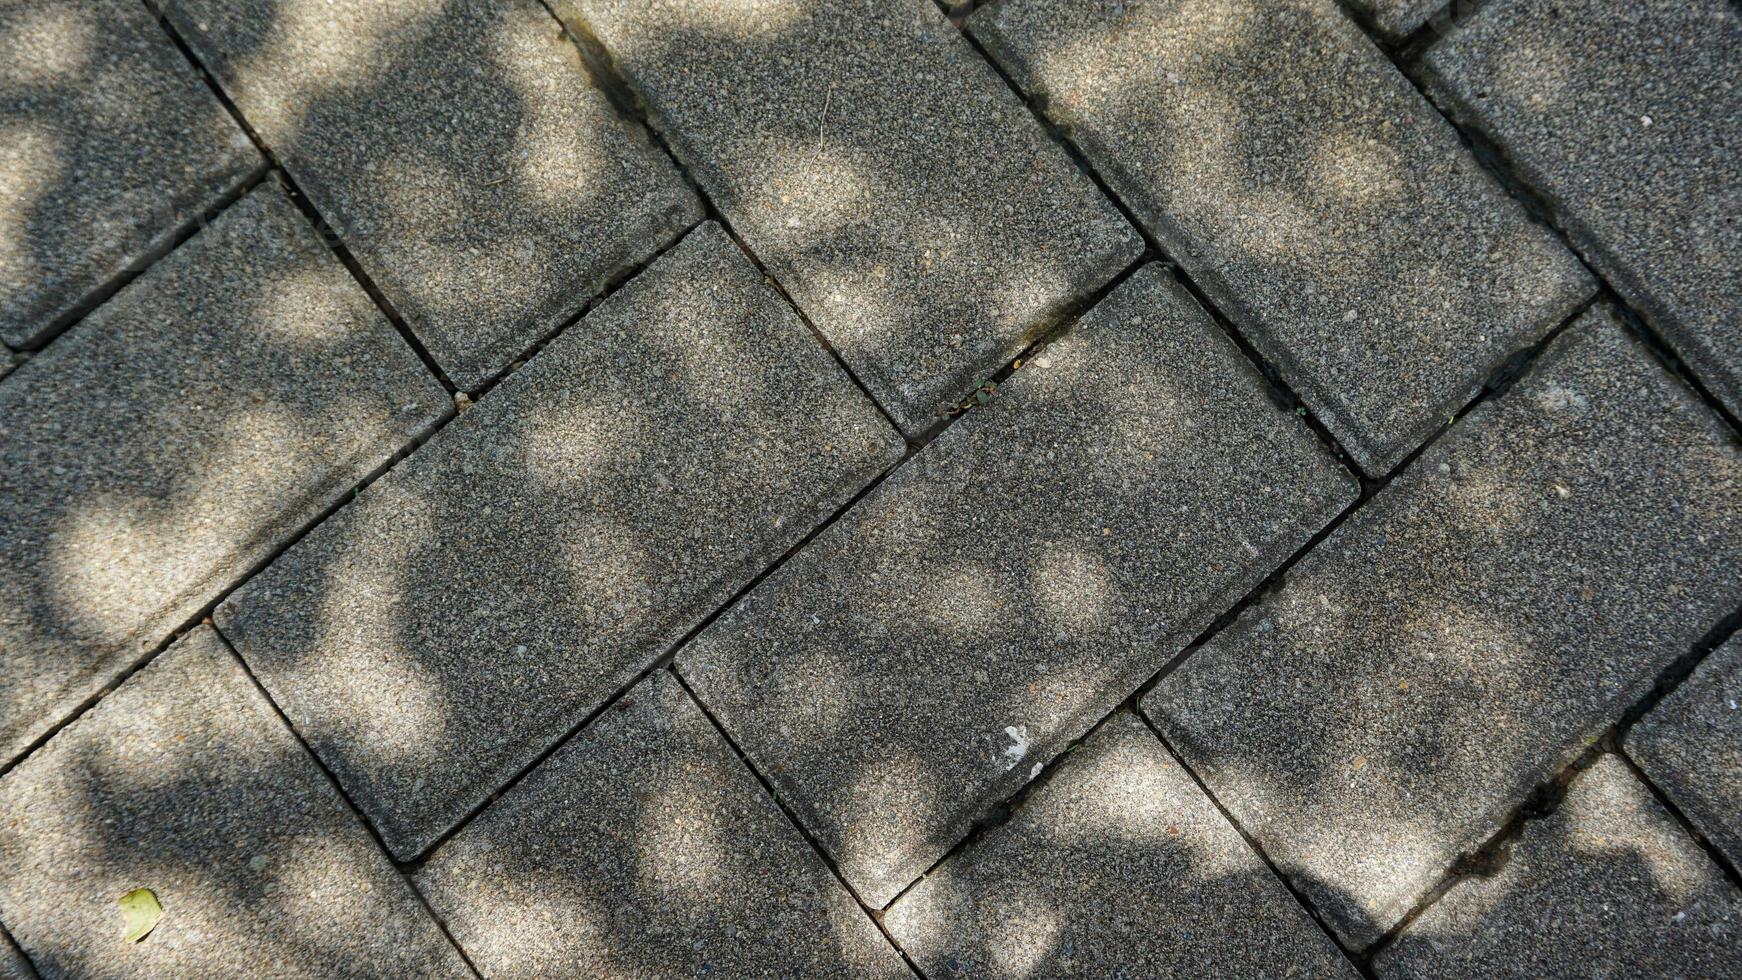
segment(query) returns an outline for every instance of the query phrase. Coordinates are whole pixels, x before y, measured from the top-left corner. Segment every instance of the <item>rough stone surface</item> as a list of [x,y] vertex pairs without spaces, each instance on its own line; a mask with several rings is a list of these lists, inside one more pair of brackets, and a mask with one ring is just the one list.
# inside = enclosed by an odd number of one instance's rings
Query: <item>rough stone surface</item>
[[481,971],[490,977],[611,976],[908,977],[899,956],[845,891],[667,670],[652,675],[436,852],[416,877],[420,888]]
[[1374,963],[1378,976],[1419,978],[1668,977],[1734,978],[1742,974],[1742,894],[1618,759],[1608,754],[1574,780],[1561,807],[1552,816],[1526,823],[1505,867],[1490,877],[1467,877],[1423,913]]
[[1122,712],[1092,736],[1023,802],[1013,818],[918,883],[884,917],[891,934],[929,977],[1023,978],[1036,976],[1357,977],[1349,963],[1140,720]]
[[1111,709],[1354,498],[1353,482],[1298,420],[1269,402],[1257,373],[1161,266],[1141,270],[1088,314],[1072,335],[1017,372],[992,401],[957,422],[678,654],[679,669],[714,713],[831,853],[849,884],[880,907],[965,835],[973,821]]
[[446,395],[273,183],[255,190],[0,384],[0,764],[9,760],[260,562],[448,411]]
[[1397,42],[1422,26],[1447,6],[1447,0],[1347,0],[1349,6],[1366,18],[1373,28],[1392,42]]
[[24,957],[5,933],[0,932],[0,980],[36,980],[37,975]]
[[1625,750],[1707,838],[1737,867],[1742,867],[1742,637],[1736,637],[1708,656],[1695,673],[1654,708],[1629,734]]
[[1388,472],[1475,395],[1486,378],[1512,353],[1536,342],[1592,291],[1591,279],[1545,227],[1533,223],[1461,146],[1454,131],[1331,0],[1189,0],[1142,4],[1121,0],[1004,0],[972,18],[973,29],[1025,89],[1038,96],[1136,215],[1278,369],[1366,473]]
[[1046,328],[1135,259],[1143,246],[1137,235],[929,0],[842,3],[831,0],[747,3],[732,0],[558,0],[556,7],[578,32],[595,34],[614,58],[682,159],[732,224],[905,432],[923,431]]
[[[0,789],[0,914],[45,977],[424,976],[466,977],[470,972],[412,892],[209,626],[190,633],[4,778]],[[118,898],[137,888],[150,888],[163,908],[163,916],[145,942],[127,943]]]
[[217,623],[399,857],[416,854],[656,659],[900,455],[900,439],[717,225],[708,223],[604,303],[218,609]]
[[262,161],[247,138],[138,0],[11,0],[0,6],[0,202],[0,338],[14,346],[33,346],[66,321],[96,292],[168,245],[178,230],[258,171]]
[[1224,806],[1345,937],[1364,946],[1397,921],[1461,854],[1490,838],[1532,788],[1556,773],[1651,688],[1658,674],[1742,601],[1742,453],[1710,412],[1600,309],[1583,316],[1507,394],[1478,407],[1292,569],[1283,588],[1246,612],[1150,692],[1142,707]]
[[1429,50],[1423,62],[1436,98],[1453,114],[1496,141],[1527,183],[1546,197],[1575,243],[1622,295],[1660,329],[1707,387],[1735,413],[1742,414],[1742,209],[1742,86],[1736,79],[1742,59],[1742,12],[1725,0],[1567,0],[1546,9],[1537,2],[1494,0]]
[[328,0],[159,0],[168,16],[453,381],[472,391],[572,316],[611,281],[670,242],[700,218],[700,204],[643,129],[620,118],[590,79],[560,27],[534,0],[352,0],[337,8]]

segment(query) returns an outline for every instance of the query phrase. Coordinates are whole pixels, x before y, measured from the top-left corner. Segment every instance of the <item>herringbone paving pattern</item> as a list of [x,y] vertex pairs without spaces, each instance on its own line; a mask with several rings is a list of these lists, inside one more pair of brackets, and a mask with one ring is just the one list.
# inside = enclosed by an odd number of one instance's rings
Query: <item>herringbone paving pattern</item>
[[0,0],[0,976],[1742,977],[1742,423],[1742,9],[1721,0],[525,0]]

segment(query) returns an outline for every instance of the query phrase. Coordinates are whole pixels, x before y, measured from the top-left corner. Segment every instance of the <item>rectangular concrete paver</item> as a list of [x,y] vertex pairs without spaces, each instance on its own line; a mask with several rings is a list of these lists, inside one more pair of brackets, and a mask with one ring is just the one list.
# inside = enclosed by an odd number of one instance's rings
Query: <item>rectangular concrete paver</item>
[[1593,290],[1590,278],[1547,229],[1532,222],[1460,144],[1457,135],[1331,0],[1183,0],[1137,3],[1108,0],[1005,0],[974,16],[971,27],[1019,83],[1038,98],[1170,253],[1232,318],[1368,474],[1386,473],[1466,403],[1509,354],[1533,344]]
[[1742,85],[1736,80],[1742,60],[1742,11],[1726,0],[1570,0],[1553,4],[1495,0],[1430,48],[1422,63],[1436,98],[1456,116],[1493,139],[1528,183],[1547,198],[1575,243],[1623,296],[1660,328],[1690,367],[1732,412],[1742,415],[1742,205]]
[[678,654],[679,670],[835,858],[848,883],[880,907],[966,834],[973,822],[1106,713],[1354,498],[1353,482],[1297,419],[1268,400],[1260,377],[1166,271],[1143,268],[1089,313],[1068,338],[1016,373],[995,398],[954,425]]
[[646,667],[901,454],[902,441],[719,227],[708,222],[614,295],[218,609],[217,623],[400,858],[418,853]]
[[285,542],[450,410],[446,395],[278,188],[271,182],[256,189],[0,384],[0,762],[8,761]]
[[573,315],[612,279],[651,255],[700,218],[700,204],[643,129],[618,117],[549,13],[531,0],[159,0],[171,20],[455,384],[473,390]]
[[1634,727],[1627,737],[1626,749],[1651,779],[1734,866],[1742,867],[1742,637],[1734,638],[1712,653],[1680,687],[1673,691]]
[[1461,978],[1636,977],[1734,978],[1742,973],[1742,894],[1618,759],[1607,754],[1573,781],[1560,808],[1548,817],[1526,823],[1503,869],[1488,877],[1466,877],[1416,919],[1374,963],[1379,977],[1448,980]]
[[906,432],[922,432],[1060,316],[1137,258],[1142,241],[929,0],[744,2],[727,0],[557,0],[565,20],[602,42],[687,166],[744,239]]
[[1712,414],[1601,309],[1571,327],[1508,393],[1479,407],[1292,569],[1285,584],[1203,647],[1145,697],[1144,710],[1239,823],[1351,943],[1366,945],[1399,920],[1461,854],[1488,840],[1532,789],[1586,748],[1742,597],[1742,452]]
[[910,975],[891,946],[828,870],[669,672],[661,670],[643,682],[434,854],[417,875],[418,886],[481,971],[489,977],[612,976],[665,977],[905,977]]
[[1092,736],[1022,803],[1014,817],[922,880],[890,909],[884,920],[896,940],[929,977],[1024,978],[1038,976],[1129,977],[1357,977],[1351,965],[1140,720],[1123,711]]
[[167,246],[179,230],[258,171],[264,163],[242,131],[138,0],[12,0],[0,6],[0,202],[0,340],[17,347],[34,346],[76,313],[99,290]]
[[[398,873],[209,626],[200,627],[177,643],[0,781],[0,916],[45,977],[398,976],[469,977],[465,964]],[[163,915],[143,942],[127,942],[119,898],[141,887],[152,891]]]

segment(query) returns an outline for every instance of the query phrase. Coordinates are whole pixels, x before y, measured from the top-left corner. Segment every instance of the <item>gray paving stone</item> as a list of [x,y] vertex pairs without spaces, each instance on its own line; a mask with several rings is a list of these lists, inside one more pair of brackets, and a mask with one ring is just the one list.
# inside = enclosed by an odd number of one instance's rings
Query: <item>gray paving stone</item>
[[26,960],[7,935],[0,933],[0,980],[36,980],[37,975]]
[[1225,807],[1346,938],[1363,946],[1397,921],[1459,855],[1489,839],[1533,787],[1556,773],[1652,687],[1657,675],[1742,600],[1742,453],[1712,414],[1601,310],[1593,310],[1559,339],[1509,394],[1480,406],[1293,568],[1284,587],[1247,611],[1151,691],[1142,707]]
[[416,876],[420,889],[480,970],[489,977],[910,976],[897,954],[841,886],[667,670],[654,673],[436,852]]
[[1115,0],[1004,0],[972,18],[971,27],[1023,88],[1038,96],[1122,198],[1214,301],[1233,318],[1369,474],[1389,471],[1471,398],[1508,355],[1535,342],[1592,292],[1592,280],[1547,229],[1532,222],[1462,147],[1454,131],[1330,0],[1191,0],[1142,4]]
[[615,294],[219,608],[216,622],[400,858],[418,853],[629,681],[902,454],[899,437],[719,227],[709,222]]
[[447,397],[275,184],[256,189],[0,383],[0,763],[10,759],[239,579],[450,410]]
[[532,0],[352,0],[336,7],[328,0],[159,0],[164,11],[456,385],[472,391],[573,315],[612,280],[666,245],[701,217],[700,203],[641,127],[620,118],[585,73],[577,52],[545,10]]
[[1033,976],[1356,977],[1355,970],[1141,721],[1123,711],[1090,738],[1024,801],[1013,818],[914,886],[884,916],[892,935],[927,975],[1024,978]]
[[0,201],[0,338],[15,347],[35,345],[69,318],[100,289],[168,245],[178,231],[264,166],[249,140],[138,0],[11,0],[0,8]]
[[[1399,41],[1426,23],[1435,15],[1448,6],[1448,0],[1347,0],[1349,6],[1365,17],[1375,30],[1391,41]],[[1468,9],[1469,3],[1465,0],[1464,9]]]
[[1663,977],[1735,978],[1742,975],[1742,894],[1615,756],[1606,755],[1573,782],[1561,807],[1551,817],[1527,822],[1503,869],[1490,877],[1466,877],[1412,923],[1374,962],[1379,976],[1432,978]]
[[[469,971],[413,893],[209,626],[199,628],[182,639],[0,781],[0,915],[46,977],[395,976],[470,976]],[[143,942],[127,943],[118,898],[139,887],[152,890],[164,913]]]
[[566,21],[601,40],[683,160],[727,218],[905,432],[921,432],[1032,339],[1138,257],[1141,240],[929,0],[852,3],[818,0],[749,5],[730,0],[560,0],[555,5]]
[[1422,62],[1435,98],[1455,116],[1499,143],[1521,176],[1548,200],[1576,245],[1623,296],[1661,330],[1704,383],[1732,412],[1742,412],[1742,212],[1742,86],[1735,81],[1742,58],[1742,12],[1724,0],[1570,0],[1546,10],[1541,4],[1495,0],[1432,47]]
[[1736,866],[1742,866],[1742,637],[1736,637],[1714,651],[1680,687],[1669,694],[1628,734],[1626,751],[1698,829]]
[[957,422],[678,654],[680,672],[836,859],[848,883],[880,907],[965,835],[973,822],[1106,713],[1355,497],[1353,483],[1297,419],[1268,400],[1257,373],[1161,266],[1142,269],[1086,316],[1071,336],[1016,373],[991,402]]

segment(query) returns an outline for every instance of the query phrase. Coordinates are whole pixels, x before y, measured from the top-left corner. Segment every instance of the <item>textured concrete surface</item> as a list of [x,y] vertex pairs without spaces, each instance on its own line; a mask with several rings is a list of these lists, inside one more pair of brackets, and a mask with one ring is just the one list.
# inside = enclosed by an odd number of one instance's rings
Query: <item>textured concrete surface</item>
[[1734,867],[1742,867],[1742,637],[1736,637],[1711,653],[1690,678],[1672,692],[1630,731],[1625,750]]
[[1647,977],[1736,977],[1742,972],[1742,891],[1738,890],[1617,758],[1608,754],[1574,780],[1562,805],[1552,816],[1527,823],[1502,870],[1490,877],[1468,877],[1413,922],[1376,961],[1376,972],[1380,977],[1440,978]]
[[0,934],[0,980],[36,980],[37,975],[22,954],[5,934]]
[[[1448,7],[1448,0],[1347,0],[1349,7],[1367,20],[1381,36],[1394,43],[1399,41],[1428,22],[1432,17]],[[1457,4],[1450,4],[1454,10],[1460,9]]]
[[262,561],[449,410],[443,392],[275,185],[259,188],[0,383],[0,763],[5,763]]
[[11,0],[0,9],[0,205],[0,338],[15,347],[35,345],[77,313],[94,293],[165,248],[182,227],[258,171],[263,163],[242,131],[137,0]]
[[218,609],[217,623],[400,858],[416,854],[659,656],[900,455],[900,439],[718,227],[709,223],[626,286]]
[[707,705],[833,855],[847,882],[879,908],[966,834],[971,824],[1131,692],[1354,497],[1353,482],[1297,419],[1267,401],[1262,381],[1164,269],[1151,265],[1102,301],[1069,336],[1015,374],[994,399],[955,424],[679,653],[678,667]]
[[[402,876],[392,866],[213,631],[205,626],[192,632],[0,781],[0,916],[45,977],[392,976],[468,977],[470,973]],[[155,929],[142,942],[125,943],[118,897],[137,888],[151,888],[164,912]]]
[[612,710],[545,762],[459,835],[439,848],[417,875],[418,886],[481,971],[489,977],[610,976],[911,977],[869,916],[852,900],[670,673],[662,670],[640,683]]
[[1143,709],[1213,793],[1346,938],[1363,946],[1395,923],[1462,853],[1490,838],[1535,785],[1551,777],[1651,688],[1659,673],[1742,601],[1742,451],[1704,406],[1600,309],[1570,329],[1508,394],[1481,405],[1291,570],[1285,584],[1212,640],[1146,696]]
[[1022,805],[1013,819],[949,860],[896,902],[884,918],[890,933],[927,976],[1023,978],[1035,976],[1356,977],[1354,969],[1139,718],[1123,711],[1083,743]]
[[602,41],[682,159],[720,209],[904,431],[922,432],[1045,329],[1137,257],[1142,241],[929,0],[852,3],[817,0],[772,4],[714,0],[558,0],[556,7],[577,31]]
[[1507,355],[1532,344],[1590,294],[1593,286],[1575,258],[1510,200],[1461,146],[1455,133],[1330,0],[1192,0],[1142,4],[1113,0],[1005,0],[974,16],[971,27],[1024,89],[1038,96],[1133,211],[1216,304],[1229,314],[1368,474],[1386,473],[1469,400]]
[[1536,3],[1495,0],[1430,48],[1422,63],[1436,98],[1459,118],[1494,140],[1528,183],[1548,200],[1577,246],[1628,301],[1642,309],[1715,395],[1742,415],[1742,209],[1742,86],[1735,81],[1742,55],[1742,12],[1725,0],[1570,0],[1547,9]]
[[159,0],[169,17],[455,384],[472,391],[573,315],[612,280],[669,243],[700,217],[699,203],[642,128],[618,117],[548,13],[533,0],[353,0],[336,7],[326,0]]

